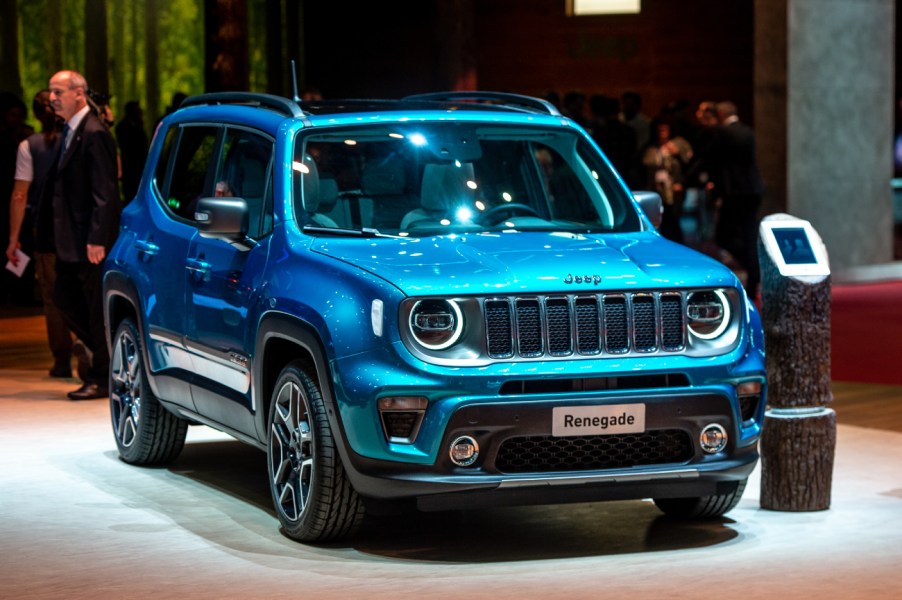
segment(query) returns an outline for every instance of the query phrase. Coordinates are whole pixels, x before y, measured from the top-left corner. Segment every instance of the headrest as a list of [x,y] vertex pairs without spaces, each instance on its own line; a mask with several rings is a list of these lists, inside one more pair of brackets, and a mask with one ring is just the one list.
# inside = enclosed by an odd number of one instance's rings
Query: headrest
[[[301,164],[295,164],[296,177],[300,179],[300,197],[296,196],[294,200],[296,207],[301,207],[308,212],[316,212],[319,205],[320,181],[316,163],[310,155],[305,155]],[[296,194],[299,188],[296,184],[295,188]]]
[[265,192],[266,182],[265,176],[266,172],[266,163],[258,156],[247,155],[239,167],[240,177],[239,177],[237,194],[246,199],[257,199],[262,198]]
[[475,190],[466,184],[470,182],[475,185],[474,169],[471,163],[463,163],[458,166],[451,163],[427,164],[424,169],[421,190],[421,205],[424,209],[432,211],[439,211],[451,208],[462,201],[471,201]]
[[339,190],[337,182],[333,177],[324,177],[320,179],[319,185],[318,206],[316,210],[310,212],[331,212],[337,202],[339,195]]
[[364,196],[399,195],[405,193],[406,181],[403,161],[387,156],[385,159],[367,164],[364,168],[361,179],[361,190]]
[[229,186],[233,195],[256,201],[262,198],[266,189],[266,171],[269,159],[268,149],[261,146],[249,140],[237,140],[235,144],[231,147],[225,161],[222,178]]

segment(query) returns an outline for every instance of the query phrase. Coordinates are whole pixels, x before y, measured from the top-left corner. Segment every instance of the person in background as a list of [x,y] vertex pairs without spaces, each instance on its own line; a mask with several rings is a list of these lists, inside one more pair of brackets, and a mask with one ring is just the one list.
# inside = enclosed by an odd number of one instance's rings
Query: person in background
[[[20,238],[23,228],[32,228],[34,233],[33,262],[35,266],[43,304],[49,346],[55,362],[49,372],[50,377],[67,378],[72,377],[71,360],[73,353],[73,342],[72,335],[53,299],[53,291],[55,283],[55,254],[53,246],[52,215],[46,204],[42,205],[41,200],[59,152],[60,123],[51,107],[49,90],[42,90],[35,95],[32,105],[34,116],[42,126],[42,132],[31,135],[19,144],[14,186],[10,203],[10,219],[9,242],[6,252],[7,257],[14,265],[18,264],[19,257],[16,251],[22,249]],[[78,371],[83,377],[89,367],[86,360],[86,353],[75,351],[76,356],[80,356]]]
[[641,112],[642,104],[641,95],[634,91],[627,91],[622,94],[621,99],[621,112],[620,117],[622,121],[633,129],[635,133],[637,148],[639,152],[643,151],[651,141],[651,123],[649,118]]
[[310,86],[303,89],[300,93],[300,97],[301,101],[306,102],[314,102],[323,100],[323,96],[319,89],[315,87]]
[[117,177],[117,157],[115,140],[100,118],[90,110],[87,100],[88,87],[84,77],[75,71],[66,70],[56,73],[50,80],[51,104],[56,114],[64,121],[59,156],[48,192],[52,206],[54,241],[57,257],[54,299],[70,328],[86,345],[91,355],[91,366],[81,387],[67,394],[70,399],[83,400],[108,397],[109,357],[102,306],[102,264],[118,233],[120,205]]
[[575,122],[582,127],[587,129],[591,126],[586,113],[586,107],[587,99],[585,94],[578,90],[573,90],[566,93],[563,98],[563,103],[561,109],[562,114]]
[[684,173],[687,165],[692,157],[692,149],[688,141],[683,137],[674,135],[671,122],[665,118],[659,118],[653,123],[652,130],[655,135],[654,142],[649,144],[644,151],[642,163],[646,170],[646,185],[658,192],[663,202],[663,211],[660,232],[664,237],[679,243],[684,243],[681,225],[682,208],[685,197],[685,186]]
[[710,172],[711,167],[709,155],[714,144],[719,125],[716,109],[716,103],[712,101],[703,101],[698,105],[695,115],[697,125],[694,136],[691,141],[693,149],[693,157],[686,172],[686,185],[694,191],[696,200],[695,207],[695,215],[697,222],[697,244],[710,244],[714,234],[714,226],[716,222],[717,200]]
[[[26,122],[27,116],[26,106],[19,96],[9,92],[1,92],[0,97],[0,233],[9,231],[10,201],[13,189],[18,147],[23,140],[35,132]],[[0,269],[0,305],[10,301],[19,306],[31,306],[36,304],[34,296],[35,282],[35,267],[30,263],[20,278],[5,269]],[[22,239],[24,251],[31,253],[32,240],[30,226]]]
[[133,100],[126,103],[125,108],[125,115],[115,127],[115,133],[120,152],[122,177],[121,176],[123,201],[127,203],[133,199],[137,192],[148,152],[148,138],[144,127],[143,112],[138,101]]
[[760,277],[757,254],[758,216],[764,190],[763,182],[757,164],[755,135],[751,128],[740,121],[735,104],[729,100],[716,103],[719,125],[708,153],[711,174],[715,189],[721,201],[715,233],[715,240],[719,246],[729,252],[746,272],[745,290],[753,302],[757,296]]
[[637,173],[638,164],[636,160],[637,152],[635,133],[631,128],[619,120],[620,102],[615,98],[602,95],[592,95],[589,101],[590,110],[594,118],[592,124],[592,136],[617,171],[631,189],[638,189]]
[[162,119],[176,111],[184,100],[188,98],[187,94],[178,90],[172,95],[170,104],[166,108],[163,115],[158,117],[155,124],[155,128],[158,127]]

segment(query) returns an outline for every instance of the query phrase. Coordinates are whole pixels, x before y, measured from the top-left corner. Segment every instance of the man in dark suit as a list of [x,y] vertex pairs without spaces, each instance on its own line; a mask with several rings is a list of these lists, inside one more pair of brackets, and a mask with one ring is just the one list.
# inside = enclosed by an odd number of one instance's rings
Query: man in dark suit
[[752,129],[739,121],[735,104],[727,101],[715,104],[720,125],[714,136],[708,153],[713,181],[722,201],[714,240],[723,248],[728,251],[747,273],[745,288],[750,299],[755,300],[760,279],[757,251],[758,216],[764,189],[756,158],[756,141]]
[[67,323],[92,354],[90,368],[81,387],[67,395],[70,399],[79,400],[108,397],[109,353],[104,327],[102,304],[102,264],[118,233],[120,204],[117,182],[116,144],[112,135],[88,104],[87,84],[83,76],[74,71],[60,71],[50,79],[51,105],[64,122],[60,154],[53,183],[49,188],[52,203],[54,240],[57,254],[57,275],[54,298]]

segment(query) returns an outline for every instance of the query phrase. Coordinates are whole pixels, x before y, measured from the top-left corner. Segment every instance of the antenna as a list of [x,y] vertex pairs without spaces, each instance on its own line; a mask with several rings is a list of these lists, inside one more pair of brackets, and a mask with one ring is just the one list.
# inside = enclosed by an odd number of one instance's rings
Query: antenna
[[296,102],[300,102],[300,96],[299,98],[297,79],[296,68],[296,64],[294,58],[291,61],[292,82],[293,88],[293,100]]

